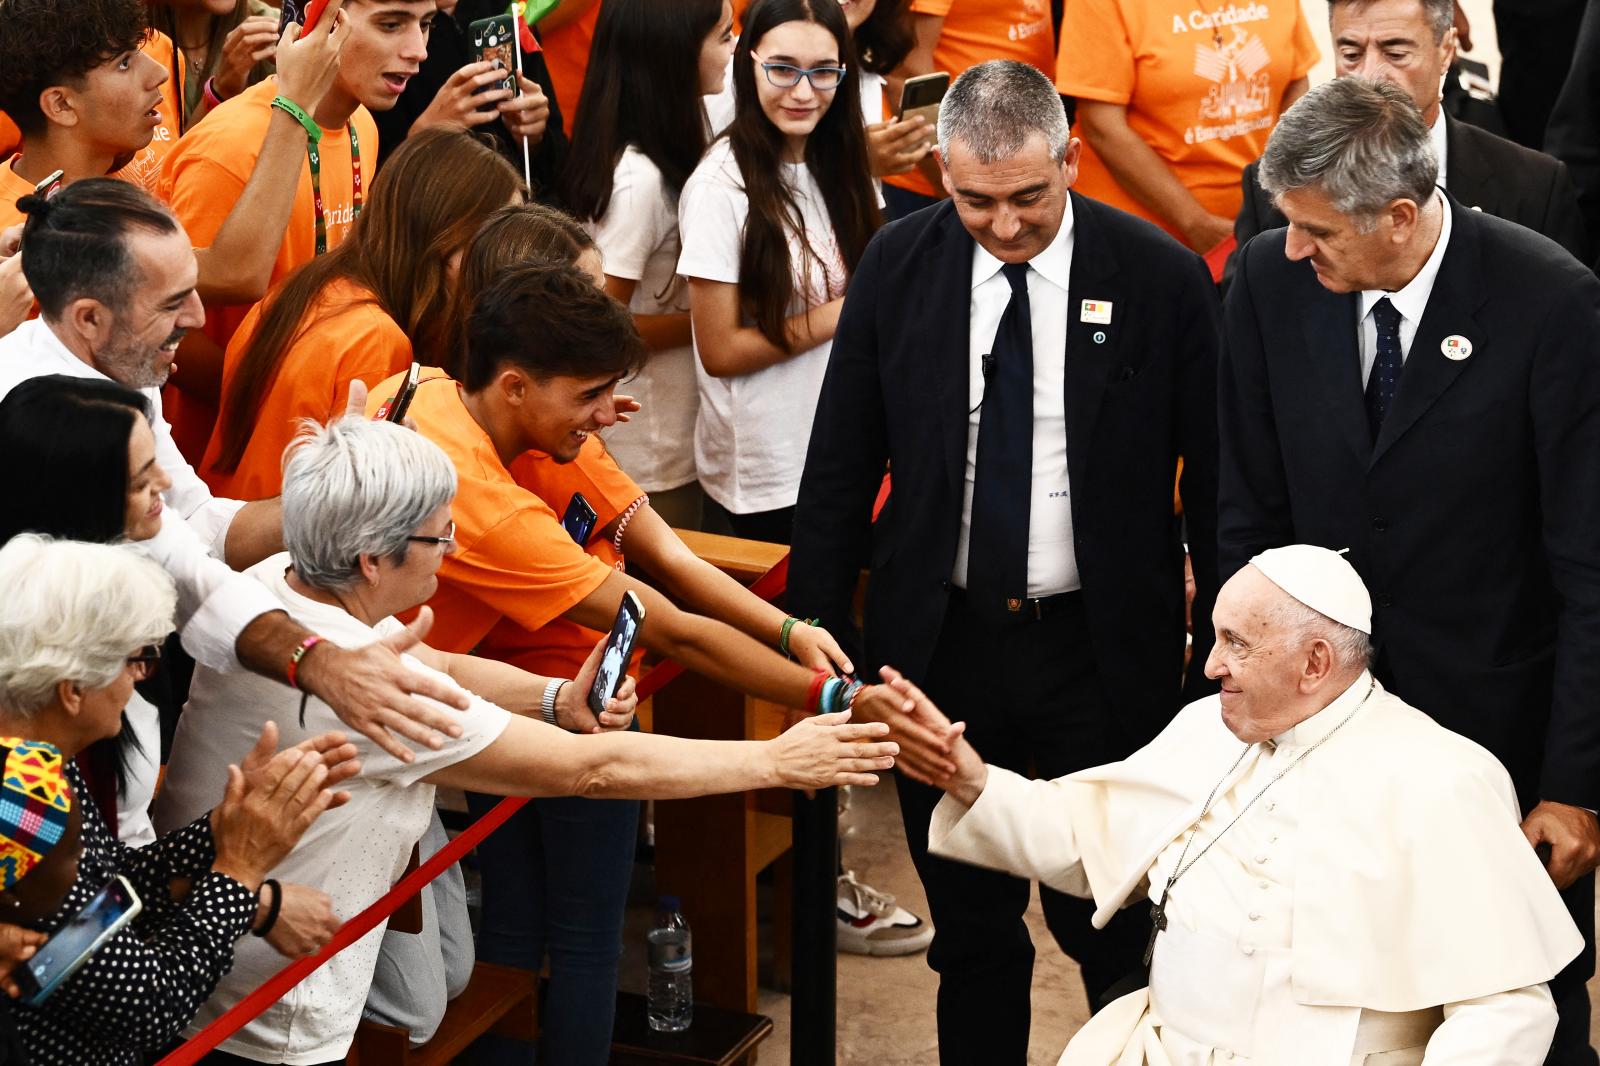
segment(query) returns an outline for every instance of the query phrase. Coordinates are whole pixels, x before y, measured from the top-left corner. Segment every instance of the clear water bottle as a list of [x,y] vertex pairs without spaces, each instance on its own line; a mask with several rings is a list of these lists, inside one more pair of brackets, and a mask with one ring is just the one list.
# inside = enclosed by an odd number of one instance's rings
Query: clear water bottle
[[679,1032],[688,1029],[692,1020],[692,942],[690,928],[682,913],[678,897],[666,896],[661,898],[654,926],[647,935],[649,972],[647,1017],[650,1027],[657,1032]]

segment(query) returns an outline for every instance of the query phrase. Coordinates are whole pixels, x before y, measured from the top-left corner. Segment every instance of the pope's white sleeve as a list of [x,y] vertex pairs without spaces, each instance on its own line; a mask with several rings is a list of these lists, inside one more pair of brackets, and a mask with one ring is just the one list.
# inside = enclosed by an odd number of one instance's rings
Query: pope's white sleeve
[[1557,1012],[1547,986],[1542,983],[1484,997],[1443,1005],[1444,1020],[1429,1040],[1422,1066],[1542,1066],[1551,1045],[1557,1024]]
[[186,651],[198,662],[214,670],[229,671],[241,668],[235,649],[239,634],[258,616],[284,608],[259,581],[234,571],[209,553],[188,523],[164,513],[160,532],[152,539],[134,544],[161,565],[173,579],[177,590],[177,625]]
[[1057,782],[1025,779],[1016,773],[990,765],[984,790],[970,809],[947,794],[935,808],[929,829],[929,853],[1039,881],[1061,892],[1088,899],[1091,894],[1068,805]]

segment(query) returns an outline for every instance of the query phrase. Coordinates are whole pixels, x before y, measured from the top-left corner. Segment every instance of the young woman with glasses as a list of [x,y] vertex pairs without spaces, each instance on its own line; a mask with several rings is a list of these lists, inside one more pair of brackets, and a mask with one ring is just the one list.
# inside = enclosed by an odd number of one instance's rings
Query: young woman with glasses
[[699,528],[703,496],[696,478],[693,436],[698,403],[686,289],[676,273],[679,254],[678,197],[710,140],[704,98],[722,91],[734,46],[730,0],[689,0],[671,5],[655,0],[607,0],[598,17],[589,71],[580,97],[567,173],[566,203],[591,231],[605,261],[605,291],[628,306],[650,351],[649,361],[627,387],[644,407],[631,422],[606,432],[606,443],[621,467],[651,496],[652,506],[675,528]]
[[734,121],[709,150],[685,186],[678,209],[683,248],[677,271],[688,279],[701,406],[695,431],[695,458],[701,484],[740,536],[787,543],[813,416],[846,284],[881,220],[869,168],[855,51],[846,19],[836,0],[757,0],[748,9],[732,68],[735,102]]

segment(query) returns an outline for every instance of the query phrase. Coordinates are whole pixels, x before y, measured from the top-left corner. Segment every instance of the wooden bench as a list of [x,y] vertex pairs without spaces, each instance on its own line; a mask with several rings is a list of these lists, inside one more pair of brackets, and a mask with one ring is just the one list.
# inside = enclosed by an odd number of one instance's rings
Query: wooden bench
[[408,1030],[363,1019],[345,1063],[351,1066],[446,1066],[483,1033],[490,1032],[527,1041],[536,1039],[538,1031],[538,1000],[535,974],[519,969],[478,961],[466,989],[449,1004],[439,1029],[427,1043],[413,1047]]

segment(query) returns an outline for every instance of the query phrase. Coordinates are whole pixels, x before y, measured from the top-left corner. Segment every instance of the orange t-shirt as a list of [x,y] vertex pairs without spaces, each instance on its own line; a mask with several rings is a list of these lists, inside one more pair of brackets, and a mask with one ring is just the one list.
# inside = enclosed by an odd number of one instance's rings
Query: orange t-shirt
[[[584,549],[590,556],[612,567],[623,559],[602,531],[645,493],[615,462],[597,435],[591,436],[573,462],[559,464],[543,453],[527,452],[512,463],[511,473],[518,484],[542,498],[556,514],[564,516],[574,494],[581,493],[597,514],[594,531]],[[604,634],[559,617],[536,630],[530,630],[508,617],[495,626],[478,646],[478,654],[548,676],[574,677]],[[637,647],[630,672],[636,673],[644,650]]]
[[[441,371],[426,370],[408,412],[408,420],[447,453],[458,475],[458,489],[451,513],[456,525],[456,549],[444,558],[438,576],[440,585],[429,603],[436,617],[427,644],[446,652],[471,652],[501,619],[510,619],[531,632],[551,623],[598,588],[614,570],[609,564],[578,547],[562,527],[559,515],[536,494],[518,484],[501,461],[489,437],[464,406],[457,383]],[[399,389],[400,374],[374,386],[367,402],[369,415]]]
[[[161,195],[176,213],[197,248],[211,245],[249,180],[271,119],[271,102],[277,94],[276,77],[269,77],[216,108],[181,139],[167,158],[161,172]],[[377,156],[378,132],[369,111],[360,106],[350,120],[357,135],[360,161],[355,163],[347,128],[324,130],[320,143],[320,182],[324,201],[328,248],[335,247],[346,237],[353,222],[357,168],[368,189]],[[301,169],[295,205],[271,272],[269,286],[275,285],[297,267],[313,259],[315,252],[315,212],[309,161]],[[244,305],[208,306],[205,333],[224,349],[250,308]]]
[[161,189],[161,170],[166,157],[173,152],[180,140],[182,127],[184,63],[179,59],[173,41],[160,31],[151,31],[141,48],[143,53],[160,64],[170,74],[160,88],[161,98],[156,108],[162,121],[153,131],[150,142],[119,170],[110,175],[135,185],[159,199],[167,200]]
[[596,0],[592,7],[575,21],[557,30],[544,34],[541,43],[546,64],[566,131],[571,133],[588,64],[598,16],[602,0]]
[[24,221],[26,217],[16,205],[19,199],[34,192],[35,184],[17,175],[13,168],[13,163],[21,156],[13,155],[0,168],[0,229],[4,229]]
[[[1049,0],[912,0],[911,13],[943,17],[944,21],[933,55],[933,70],[949,72],[953,80],[974,65],[993,59],[1011,59],[1032,65],[1048,76],[1053,66],[1053,26]],[[925,196],[939,195],[917,169],[903,174],[886,177],[884,181]]]
[[[1277,120],[1285,87],[1308,73],[1320,57],[1300,3],[1271,5],[1267,0],[1218,0],[1208,5],[1189,0],[1066,0],[1056,80],[1058,91],[1067,96],[1126,105],[1128,125],[1154,149],[1181,182],[1209,212],[1232,220],[1240,210],[1242,168],[1259,157]],[[1127,195],[1086,142],[1075,187],[1082,194],[1148,219],[1178,236],[1175,230]]]
[[[370,386],[409,367],[413,348],[403,329],[379,306],[370,290],[347,279],[337,279],[318,295],[302,316],[299,335],[289,346],[263,399],[246,449],[232,473],[213,468],[222,447],[223,421],[219,419],[198,471],[217,496],[249,501],[279,495],[282,487],[281,463],[284,450],[298,433],[304,417],[322,424],[343,411],[351,382],[359,379]],[[222,387],[227,390],[258,326],[263,303],[251,310],[230,343],[225,356]]]

